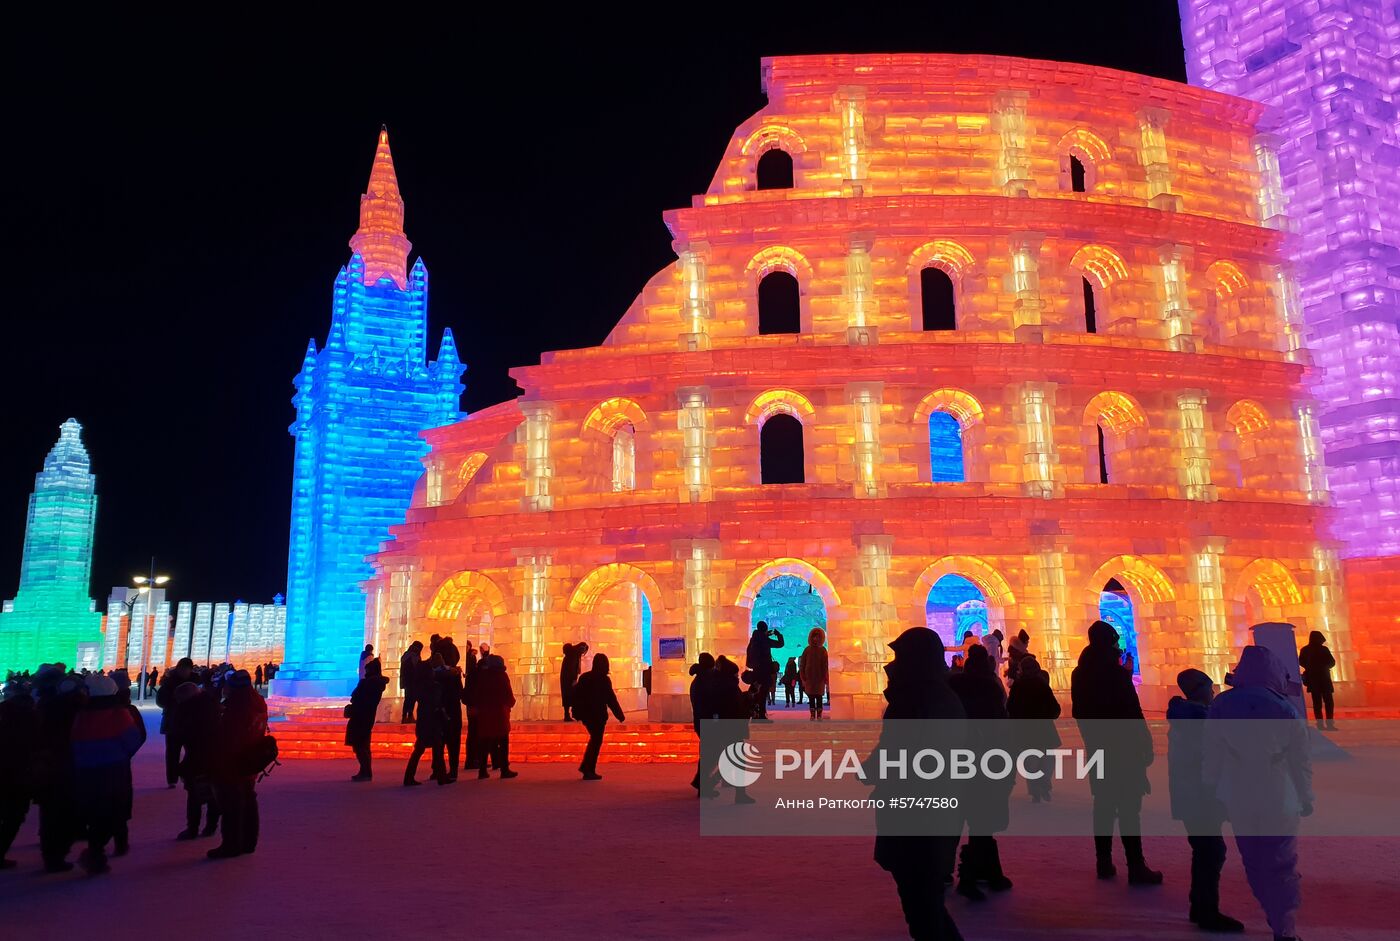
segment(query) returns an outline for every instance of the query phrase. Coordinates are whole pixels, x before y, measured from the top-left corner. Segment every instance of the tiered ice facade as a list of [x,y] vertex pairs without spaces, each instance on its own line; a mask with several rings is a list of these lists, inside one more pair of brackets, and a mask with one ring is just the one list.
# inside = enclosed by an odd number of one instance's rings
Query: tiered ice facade
[[1396,115],[1400,77],[1400,9],[1368,0],[1324,0],[1307,3],[1252,0],[1180,0],[1188,75],[1197,84],[1271,105],[1266,134],[1255,141],[1274,217],[1265,223],[1282,227],[1285,211],[1295,233],[1288,249],[1300,288],[1296,302],[1317,366],[1311,381],[1337,514],[1334,531],[1340,539],[1357,650],[1357,671],[1371,702],[1400,703],[1400,679],[1392,665],[1400,640],[1400,297],[1400,135]]
[[[392,673],[408,641],[435,633],[491,641],[515,672],[524,717],[554,717],[560,644],[581,638],[613,657],[615,683],[638,705],[643,663],[654,664],[652,717],[688,720],[686,666],[701,649],[741,657],[761,593],[781,575],[802,579],[825,604],[837,715],[877,715],[889,640],[910,624],[1025,630],[1061,685],[1090,620],[1109,612],[1134,634],[1144,695],[1160,704],[1181,668],[1201,665],[1219,679],[1260,619],[1329,631],[1344,691],[1354,668],[1318,441],[1289,269],[1255,154],[1262,106],[1223,94],[1101,68],[985,56],[835,55],[765,60],[766,107],[737,129],[708,191],[666,217],[679,260],[652,278],[601,347],[547,354],[540,365],[513,371],[523,396],[426,434],[432,449],[405,520],[375,558],[366,631]],[[650,649],[642,649],[644,610],[653,616]]]
[[[71,667],[96,666],[95,657],[101,641],[101,618],[89,596],[96,509],[95,477],[90,471],[89,457],[81,441],[81,425],[72,417],[61,425],[59,439],[46,457],[29,501],[19,585],[15,599],[6,602],[0,617],[0,679],[7,670],[31,670],[45,662],[61,662]],[[91,662],[80,663],[80,644]]]
[[427,450],[421,431],[458,420],[463,366],[459,361],[450,329],[444,332],[436,361],[428,361],[428,275],[421,258],[408,270],[410,244],[403,231],[404,213],[386,133],[381,131],[368,187],[360,203],[360,227],[349,243],[354,253],[334,282],[332,321],[326,347],[318,352],[313,339],[295,382],[297,419],[289,429],[295,438],[291,532],[286,619],[286,661],[274,687],[278,694],[294,696],[347,696],[355,681],[366,609],[361,583],[373,573],[366,560],[394,523],[402,520]]

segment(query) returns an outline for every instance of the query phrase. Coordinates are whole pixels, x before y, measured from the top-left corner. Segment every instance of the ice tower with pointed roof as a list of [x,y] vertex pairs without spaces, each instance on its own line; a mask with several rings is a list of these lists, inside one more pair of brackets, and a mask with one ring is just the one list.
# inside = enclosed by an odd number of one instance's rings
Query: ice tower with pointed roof
[[364,647],[365,600],[360,583],[372,575],[366,557],[377,550],[390,525],[402,521],[428,449],[420,432],[464,418],[459,408],[463,370],[450,328],[443,332],[436,361],[428,361],[428,274],[421,258],[408,267],[411,244],[404,232],[404,203],[399,192],[387,131],[381,128],[366,192],[360,199],[359,227],[349,242],[353,255],[334,280],[331,328],[323,350],[310,341],[295,386],[296,421],[288,429],[295,439],[287,604],[286,655],[273,692],[291,696],[346,696],[357,678],[358,652]]
[[79,666],[79,645],[101,643],[101,618],[89,596],[96,507],[95,479],[81,437],[81,424],[71,417],[60,426],[60,436],[44,461],[29,502],[18,592],[0,614],[0,678],[8,670],[33,670],[43,662],[61,662],[71,667]]

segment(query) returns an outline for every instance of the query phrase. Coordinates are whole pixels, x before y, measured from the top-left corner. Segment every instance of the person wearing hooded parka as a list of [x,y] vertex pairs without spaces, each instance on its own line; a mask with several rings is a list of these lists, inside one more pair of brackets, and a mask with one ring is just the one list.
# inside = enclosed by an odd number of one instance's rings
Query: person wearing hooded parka
[[1336,664],[1335,658],[1326,645],[1325,635],[1319,631],[1311,631],[1307,645],[1300,649],[1298,659],[1303,672],[1303,684],[1310,694],[1315,722],[1318,729],[1336,730],[1334,707],[1334,686],[1331,672]]
[[879,743],[865,765],[865,779],[875,783],[870,798],[893,808],[895,799],[943,798],[952,804],[917,815],[898,809],[877,810],[874,861],[893,877],[911,938],[919,940],[962,941],[962,936],[944,904],[945,880],[950,877],[964,819],[960,804],[962,788],[946,777],[927,781],[915,775],[882,774],[883,757],[891,753],[915,754],[927,748],[946,754],[967,744],[966,715],[961,701],[949,686],[942,641],[935,632],[925,627],[910,628],[889,644],[895,656],[885,668],[888,680],[885,694],[886,704]]
[[1224,806],[1251,890],[1264,911],[1277,941],[1296,939],[1296,915],[1301,902],[1297,836],[1300,818],[1313,813],[1312,773],[1306,724],[1288,695],[1288,679],[1282,662],[1268,647],[1245,646],[1237,668],[1225,678],[1231,688],[1217,697],[1208,709],[1204,748],[1204,780]]
[[1162,873],[1148,867],[1143,856],[1140,816],[1143,797],[1151,791],[1146,771],[1154,759],[1152,736],[1146,724],[1131,674],[1120,664],[1119,635],[1113,626],[1099,619],[1088,628],[1088,641],[1071,676],[1072,717],[1077,721],[1086,751],[1103,751],[1104,765],[1103,775],[1090,777],[1097,876],[1108,880],[1117,875],[1112,856],[1112,833],[1117,824],[1128,867],[1128,883],[1135,885],[1156,885],[1162,883]]
[[579,770],[585,780],[598,780],[602,777],[597,773],[596,767],[610,711],[619,722],[625,722],[625,716],[619,704],[609,675],[610,665],[606,654],[599,653],[594,656],[590,671],[579,678],[574,687],[571,703],[574,715],[585,727],[590,737]]
[[821,628],[812,628],[808,636],[808,645],[803,650],[800,656],[798,670],[800,679],[809,696],[809,713],[812,721],[820,721],[823,717],[823,711],[829,679],[829,660],[826,645],[826,632]]

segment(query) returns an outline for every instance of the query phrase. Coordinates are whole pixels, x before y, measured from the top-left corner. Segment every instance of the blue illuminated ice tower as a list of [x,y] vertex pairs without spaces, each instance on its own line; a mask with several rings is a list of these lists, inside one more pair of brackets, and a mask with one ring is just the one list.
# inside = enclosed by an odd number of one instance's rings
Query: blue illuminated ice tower
[[81,425],[71,417],[60,426],[60,437],[46,457],[29,501],[18,591],[13,601],[6,602],[0,617],[0,678],[8,670],[31,670],[45,662],[61,662],[73,668],[96,663],[79,663],[79,645],[101,645],[101,618],[89,596],[96,508],[95,480],[81,437]]
[[427,360],[428,275],[421,258],[407,271],[410,243],[403,230],[404,208],[396,178],[386,130],[381,130],[366,193],[361,198],[359,228],[350,241],[353,255],[334,282],[331,326],[325,348],[318,352],[312,339],[295,382],[296,421],[288,429],[295,439],[285,658],[273,692],[291,696],[347,696],[357,679],[358,654],[364,646],[365,598],[359,584],[372,574],[364,558],[377,550],[392,524],[403,522],[427,449],[420,432],[464,418],[459,408],[463,371],[450,329],[443,332],[436,362]]

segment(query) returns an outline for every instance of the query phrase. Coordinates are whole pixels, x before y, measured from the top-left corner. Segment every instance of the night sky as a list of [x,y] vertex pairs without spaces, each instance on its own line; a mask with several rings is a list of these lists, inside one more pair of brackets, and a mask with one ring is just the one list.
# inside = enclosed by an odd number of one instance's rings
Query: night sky
[[537,362],[541,351],[597,345],[651,275],[675,259],[660,214],[706,189],[732,130],[763,105],[758,60],[767,55],[827,52],[982,52],[1082,62],[1184,80],[1175,0],[1109,3],[910,5],[886,22],[851,12],[883,5],[791,6],[793,13],[764,24],[730,3],[683,21],[628,23],[626,40],[597,38],[616,25],[607,12],[579,22],[552,21],[523,3],[518,21],[436,23],[403,6],[379,23],[356,19],[330,31],[183,22],[93,21],[66,7],[63,21],[9,30],[4,67],[8,117],[4,153],[3,459],[0,471],[0,596],[11,597],[17,583],[27,495],[62,419],[78,417],[98,480],[99,505],[92,593],[100,600],[157,556],[176,600],[266,600],[285,587],[292,451],[290,385],[309,338],[325,343],[333,276],[346,261],[379,125],[387,124],[407,213],[407,233],[430,269],[432,351],[444,326],[452,326],[467,364],[465,408],[472,411],[515,395],[507,368]]

